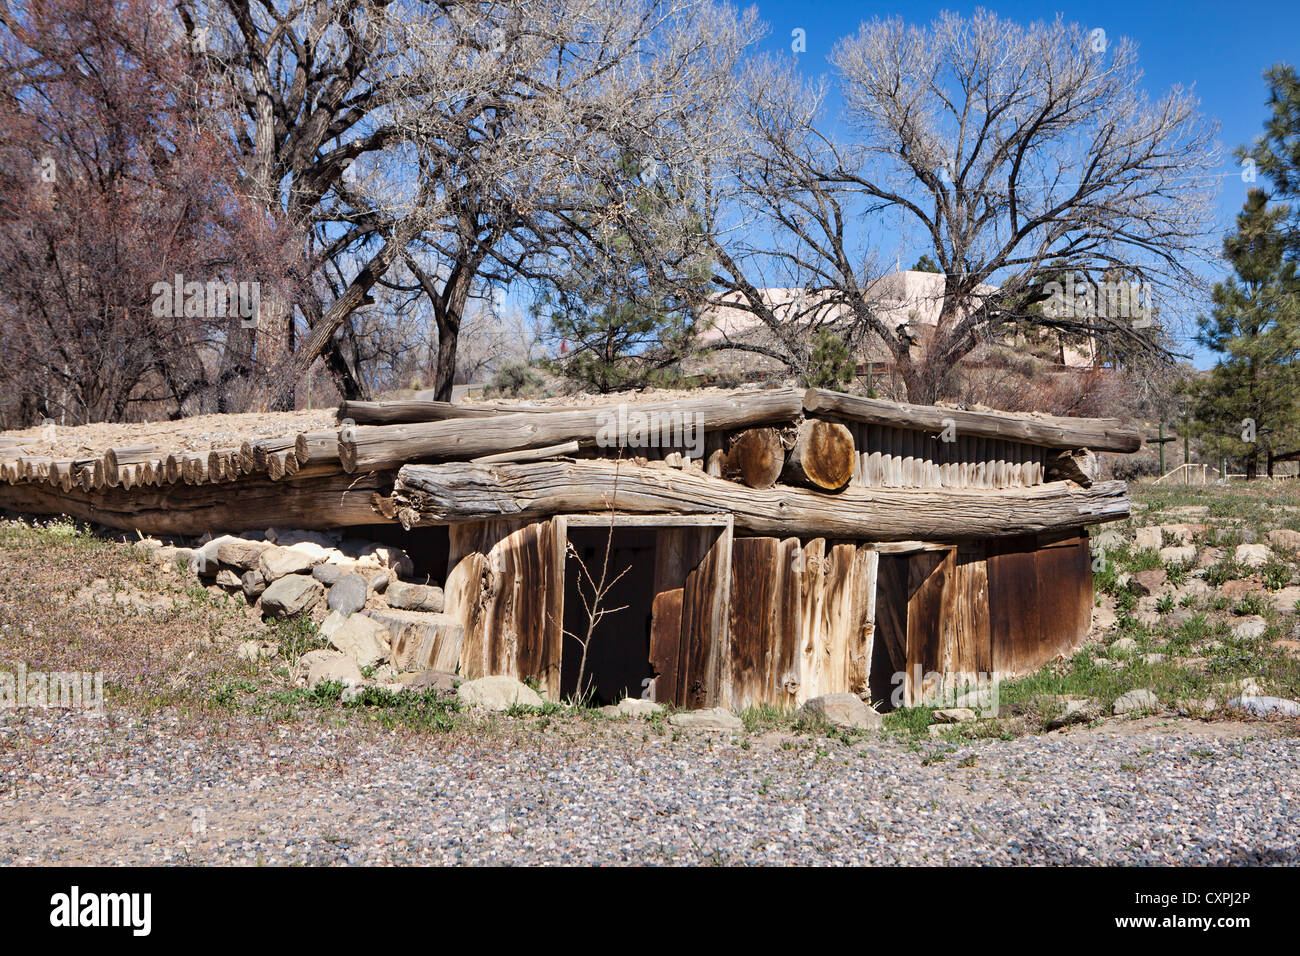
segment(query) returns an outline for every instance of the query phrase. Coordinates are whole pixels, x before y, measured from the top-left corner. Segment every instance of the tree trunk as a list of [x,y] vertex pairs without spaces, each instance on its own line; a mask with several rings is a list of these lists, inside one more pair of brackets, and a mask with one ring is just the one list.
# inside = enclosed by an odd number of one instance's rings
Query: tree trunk
[[856,460],[856,453],[853,435],[845,425],[822,420],[809,419],[799,424],[781,475],[785,482],[823,491],[836,491],[847,485],[853,476]]
[[778,429],[769,427],[744,430],[735,437],[723,463],[723,475],[754,488],[770,488],[780,477],[784,463],[785,451]]
[[441,465],[409,465],[400,470],[393,497],[396,515],[405,527],[499,518],[548,517],[555,514],[616,511],[629,514],[733,514],[736,528],[759,534],[838,537],[871,540],[919,540],[946,541],[1027,534],[1124,519],[1130,511],[1124,481],[1098,482],[1086,490],[1066,481],[1003,491],[955,489],[865,489],[851,486],[835,496],[787,486],[754,489],[708,477],[696,471],[653,468],[596,460],[579,460],[491,466],[458,462]]

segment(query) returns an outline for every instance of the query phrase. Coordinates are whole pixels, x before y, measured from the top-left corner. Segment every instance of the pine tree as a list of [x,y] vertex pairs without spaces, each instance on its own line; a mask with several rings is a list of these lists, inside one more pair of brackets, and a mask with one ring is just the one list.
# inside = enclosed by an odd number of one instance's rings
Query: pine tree
[[[1270,90],[1267,104],[1271,114],[1265,125],[1265,133],[1250,150],[1242,149],[1237,152],[1240,158],[1251,157],[1273,186],[1272,198],[1292,203],[1292,212],[1300,215],[1300,206],[1294,205],[1300,198],[1300,78],[1294,65],[1278,64],[1266,70],[1264,75]],[[1287,237],[1288,251],[1291,258],[1300,258],[1300,223],[1293,215]]]
[[1247,478],[1255,478],[1261,457],[1300,447],[1300,376],[1296,358],[1300,355],[1300,290],[1295,263],[1286,259],[1286,222],[1291,210],[1283,205],[1270,206],[1263,190],[1252,189],[1236,222],[1236,231],[1225,239],[1224,253],[1235,274],[1214,288],[1212,314],[1199,318],[1198,342],[1224,356],[1193,393],[1192,411],[1201,442],[1217,456],[1243,461]]
[[[585,261],[575,263],[572,273],[545,292],[534,306],[534,314],[549,324],[548,336],[558,344],[559,353],[550,363],[552,369],[570,380],[603,393],[632,387],[675,385],[681,380],[674,366],[693,347],[695,308],[707,287],[708,265],[680,252],[692,245],[672,207],[676,195],[670,180],[644,168],[628,156],[623,165],[630,182],[628,191],[616,201],[627,204],[632,213],[605,230],[604,238]],[[677,272],[674,282],[659,281],[665,270]]]

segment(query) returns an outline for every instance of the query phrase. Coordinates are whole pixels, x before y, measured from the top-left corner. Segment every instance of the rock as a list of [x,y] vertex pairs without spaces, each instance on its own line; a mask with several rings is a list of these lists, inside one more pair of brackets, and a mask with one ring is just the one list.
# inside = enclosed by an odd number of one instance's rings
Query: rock
[[1185,598],[1190,597],[1201,599],[1210,595],[1212,590],[1206,582],[1200,579],[1194,578],[1190,578],[1185,584],[1174,592],[1176,599],[1180,601]]
[[441,612],[444,608],[444,594],[442,588],[398,581],[394,581],[386,588],[385,599],[391,608],[416,611]]
[[1223,596],[1233,600],[1238,600],[1250,593],[1262,591],[1262,587],[1259,583],[1247,580],[1232,580],[1223,583],[1220,587],[1220,592]]
[[251,640],[240,643],[236,649],[236,657],[241,660],[250,662],[254,662],[258,660],[263,656],[261,642],[254,640]]
[[1238,537],[1244,542],[1248,544],[1255,544],[1258,540],[1258,536],[1254,530],[1249,528],[1241,528],[1237,530]]
[[1178,628],[1189,621],[1198,613],[1186,607],[1177,607],[1166,615],[1164,619],[1164,624],[1169,627]]
[[1284,653],[1293,657],[1300,657],[1300,641],[1288,639],[1279,639],[1272,642],[1272,645]]
[[328,639],[333,646],[356,661],[358,667],[363,668],[377,664],[387,659],[390,653],[387,628],[375,621],[362,615],[351,615],[345,619],[341,625],[334,629]]
[[1267,598],[1280,613],[1292,613],[1296,611],[1297,603],[1300,603],[1300,587],[1294,586],[1289,586],[1268,594]]
[[323,557],[312,553],[302,548],[288,548],[276,546],[265,550],[259,558],[258,569],[267,582],[275,582],[288,575],[297,575],[309,572],[322,561]]
[[1101,702],[1089,697],[1064,695],[1039,695],[1031,700],[1032,707],[1047,717],[1047,729],[1059,729],[1065,726],[1081,723],[1088,723],[1101,718],[1104,712]]
[[724,708],[716,708],[679,712],[669,717],[668,722],[673,726],[684,729],[729,732],[743,732],[744,724],[740,719]]
[[1160,548],[1159,555],[1161,560],[1165,565],[1191,563],[1195,562],[1197,554],[1196,548],[1190,545],[1182,545]]
[[1214,689],[1217,694],[1225,698],[1238,697],[1253,697],[1264,696],[1263,688],[1255,678],[1248,677],[1237,680],[1215,684]]
[[303,654],[293,663],[292,676],[296,684],[306,684],[312,666],[319,662],[339,660],[345,656],[336,651],[324,649],[318,649]]
[[1197,560],[1197,569],[1203,569],[1208,568],[1219,563],[1222,559],[1224,555],[1223,549],[1210,547],[1200,551]]
[[973,709],[958,707],[936,710],[932,714],[933,720],[939,723],[958,723],[976,720],[978,716]]
[[1273,547],[1289,551],[1300,550],[1300,531],[1288,529],[1275,529],[1268,532],[1267,539]]
[[464,631],[459,619],[446,614],[374,608],[364,613],[389,629],[393,665],[404,671],[418,671],[433,667],[448,670],[456,666]]
[[1135,650],[1137,646],[1136,641],[1131,638],[1125,637],[1116,640],[1110,644],[1109,650],[1118,653],[1129,653]]
[[1108,630],[1115,625],[1117,618],[1115,612],[1108,606],[1104,604],[1094,608],[1092,618],[1092,629],[1103,632]]
[[1136,529],[1134,543],[1135,550],[1158,550],[1162,545],[1161,530],[1157,527],[1149,526]]
[[1300,702],[1282,698],[1267,696],[1245,696],[1230,699],[1225,706],[1230,709],[1262,717],[1300,717]]
[[369,589],[380,594],[384,593],[392,578],[390,572],[382,571],[373,575],[367,582]]
[[1237,563],[1250,568],[1257,568],[1267,563],[1272,556],[1271,550],[1267,545],[1253,544],[1242,544],[1237,546],[1234,553],[1234,559]]
[[313,688],[326,681],[337,681],[343,683],[345,688],[359,686],[363,681],[357,662],[346,655],[340,654],[328,659],[317,659],[309,668],[307,680],[308,687]]
[[305,575],[294,574],[280,577],[268,586],[261,596],[261,607],[264,615],[274,618],[289,618],[310,610],[319,602],[324,593],[324,589],[320,583]]
[[1166,660],[1166,655],[1162,653],[1149,653],[1143,656],[1143,661],[1148,665],[1154,665],[1164,663]]
[[812,698],[805,702],[800,709],[801,713],[812,718],[822,720],[838,728],[847,729],[878,730],[883,726],[883,718],[872,708],[861,700],[857,695],[850,693],[835,693]]
[[262,553],[272,546],[268,543],[259,541],[251,541],[239,538],[230,538],[221,541],[217,546],[216,557],[222,565],[237,569],[242,572],[256,568]]
[[393,573],[394,577],[408,577],[414,574],[414,565],[408,554],[402,548],[370,542],[349,541],[342,544],[342,552],[355,561],[359,569],[387,570]]
[[251,602],[257,600],[266,589],[267,583],[259,570],[254,569],[245,572],[240,579],[240,585],[247,599]]
[[310,571],[313,577],[327,587],[331,587],[344,576],[345,572],[344,568],[338,564],[322,563],[314,566]]
[[468,707],[476,707],[491,711],[505,711],[515,706],[530,707],[543,707],[545,702],[536,692],[526,685],[512,677],[504,676],[491,676],[463,682],[459,685],[456,692],[460,701]]
[[330,588],[327,597],[327,607],[331,610],[340,612],[346,615],[355,613],[365,607],[368,594],[367,580],[358,574],[342,575]]
[[1218,702],[1213,696],[1202,698],[1188,698],[1180,699],[1175,702],[1175,708],[1181,715],[1197,717],[1208,715],[1218,709]]
[[1245,640],[1260,638],[1267,629],[1268,625],[1264,618],[1257,616],[1246,616],[1234,625],[1231,633],[1235,638]]
[[219,586],[230,589],[242,589],[242,581],[240,577],[235,571],[228,568],[223,568],[217,572],[215,583]]
[[1158,710],[1160,701],[1150,689],[1135,689],[1127,692],[1115,700],[1112,706],[1112,711],[1116,716],[1135,712]]
[[599,713],[612,718],[631,717],[638,718],[647,718],[663,711],[663,706],[653,701],[636,698],[626,697],[617,704],[599,708]]
[[1133,573],[1131,581],[1132,585],[1139,595],[1153,595],[1166,583],[1167,575],[1162,568]]
[[1175,524],[1164,524],[1159,527],[1163,538],[1172,541],[1177,541],[1179,545],[1186,546],[1192,544],[1194,534],[1205,529],[1204,525],[1194,525],[1182,523]]
[[459,678],[454,674],[450,672],[432,669],[428,669],[412,675],[404,683],[411,691],[420,692],[434,690],[440,693],[449,693],[454,691]]
[[1124,547],[1126,542],[1122,534],[1112,528],[1106,528],[1090,538],[1089,542],[1091,550],[1095,552],[1112,552]]
[[318,631],[321,636],[327,640],[339,629],[349,616],[338,612],[330,612],[319,626]]

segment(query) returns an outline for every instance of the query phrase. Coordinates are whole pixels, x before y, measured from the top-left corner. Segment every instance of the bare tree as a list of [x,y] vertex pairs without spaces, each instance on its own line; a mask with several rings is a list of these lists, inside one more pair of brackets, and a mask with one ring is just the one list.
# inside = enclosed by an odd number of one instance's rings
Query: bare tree
[[[946,395],[948,374],[982,341],[994,341],[1015,321],[1148,346],[1154,342],[1123,315],[1058,316],[1037,306],[1051,296],[1043,279],[1067,271],[1099,279],[1110,270],[1149,287],[1153,295],[1181,296],[1196,285],[1195,260],[1209,254],[1214,127],[1200,118],[1194,97],[1179,87],[1153,102],[1143,93],[1134,44],[1056,21],[1022,26],[981,11],[969,19],[946,13],[927,27],[908,27],[898,20],[873,20],[837,46],[831,58],[844,99],[850,143],[837,143],[819,127],[824,89],[801,79],[792,66],[769,61],[753,67],[739,109],[751,148],[740,154],[730,179],[719,179],[718,226],[713,231],[714,283],[770,329],[775,345],[735,344],[770,353],[801,372],[809,321],[826,309],[856,338],[865,332],[889,350],[911,401],[931,402]],[[899,232],[933,257],[944,275],[935,324],[924,330],[887,325],[872,301],[870,264],[871,230]],[[764,303],[762,269],[785,276],[786,284],[807,291],[804,306],[779,316]],[[773,239],[762,236],[761,226],[774,226]]]

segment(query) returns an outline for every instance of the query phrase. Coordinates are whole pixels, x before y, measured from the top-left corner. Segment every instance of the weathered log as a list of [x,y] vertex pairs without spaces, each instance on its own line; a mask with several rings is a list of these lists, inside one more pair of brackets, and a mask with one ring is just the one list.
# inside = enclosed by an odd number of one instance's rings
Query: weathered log
[[486,419],[383,426],[347,426],[339,431],[339,455],[346,471],[352,472],[395,467],[407,462],[470,458],[524,448],[533,448],[575,440],[611,447],[646,448],[683,444],[683,436],[693,430],[734,429],[776,422],[792,422],[800,418],[803,394],[791,388],[729,394],[721,397],[670,402],[596,407],[572,411],[501,415]]
[[325,529],[383,523],[369,502],[373,494],[389,495],[395,473],[391,472],[352,476],[337,472],[329,476],[309,478],[297,477],[278,482],[260,478],[242,480],[235,495],[229,486],[211,484],[105,489],[87,492],[77,489],[66,493],[38,484],[0,485],[0,507],[29,514],[66,515],[116,528],[154,534],[200,535],[207,532],[236,531],[281,526],[309,529]]
[[172,452],[166,456],[164,468],[166,483],[173,484],[182,480],[183,462],[183,452]]
[[994,412],[974,412],[929,406],[913,405],[858,397],[820,389],[808,389],[802,406],[809,416],[827,417],[899,427],[942,432],[951,425],[957,434],[1016,440],[1053,448],[1090,448],[1095,450],[1130,453],[1137,450],[1143,442],[1140,433],[1116,419],[1065,418],[1041,415],[1017,415]]
[[780,477],[785,483],[804,486],[823,491],[837,491],[847,485],[853,476],[856,454],[852,432],[845,425],[822,420],[810,419],[800,423],[793,438],[792,445],[786,457]]
[[320,461],[338,461],[338,431],[321,432],[307,432],[298,434],[295,440],[294,453],[301,466]]
[[268,452],[266,460],[266,469],[268,477],[277,481],[290,477],[298,473],[299,465],[294,452],[290,450]]
[[1100,476],[1096,455],[1084,448],[1061,451],[1054,455],[1049,456],[1045,464],[1045,480],[1066,480],[1073,481],[1085,487],[1090,485]]
[[569,441],[561,444],[530,449],[525,449],[503,452],[474,459],[473,463],[486,464],[535,461],[550,458],[569,456],[578,453],[580,446],[578,441]]
[[112,488],[119,484],[119,469],[122,464],[137,464],[146,460],[151,460],[157,456],[157,449],[151,445],[112,447],[104,455],[104,475],[105,483]]
[[751,488],[771,488],[780,477],[785,459],[785,450],[780,433],[776,428],[765,427],[747,429],[736,434],[723,462],[722,476],[742,483]]
[[581,406],[532,406],[504,403],[496,405],[467,405],[435,401],[407,400],[385,402],[343,401],[336,412],[339,423],[350,421],[353,425],[380,425],[426,423],[455,419],[488,418],[510,414],[539,413],[580,410]]
[[[268,471],[270,466],[269,462],[272,455],[284,452],[293,452],[296,446],[296,435],[289,437],[279,437],[260,440],[252,443],[251,447],[253,466],[251,470],[259,472]],[[241,447],[241,460],[243,456]]]
[[1061,481],[1025,489],[1005,490],[849,488],[835,496],[784,486],[754,490],[691,471],[645,468],[596,460],[578,460],[490,466],[469,464],[409,465],[401,469],[394,493],[398,517],[406,527],[515,516],[540,517],[561,513],[617,510],[621,512],[690,514],[731,512],[737,527],[760,534],[828,536],[874,540],[954,540],[1012,535],[1119,520],[1130,513],[1124,482],[1097,482],[1089,490]]

